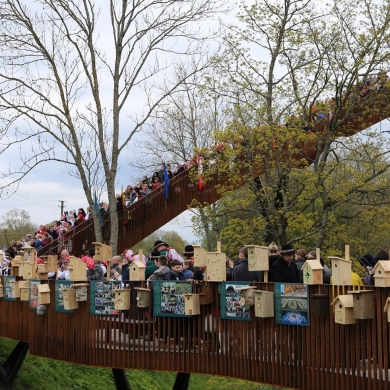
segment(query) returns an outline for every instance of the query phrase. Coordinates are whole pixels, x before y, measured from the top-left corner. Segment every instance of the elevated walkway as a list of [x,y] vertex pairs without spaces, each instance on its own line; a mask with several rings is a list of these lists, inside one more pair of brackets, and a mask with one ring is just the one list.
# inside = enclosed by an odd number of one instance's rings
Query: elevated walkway
[[[186,210],[193,200],[203,203],[212,204],[223,196],[215,190],[218,183],[225,182],[228,178],[217,173],[211,177],[200,192],[197,185],[190,176],[190,172],[187,170],[174,177],[170,182],[169,189],[169,199],[165,199],[163,186],[127,208],[129,221],[126,225],[122,225],[122,215],[119,216],[118,252],[120,253],[126,248],[130,248]],[[389,104],[390,92],[387,88],[368,96],[354,103],[351,107],[333,113],[333,137],[350,136],[378,123],[390,116],[390,108]],[[309,135],[303,140],[297,143],[293,152],[289,152],[287,145],[279,145],[282,157],[290,162],[291,167],[305,167],[312,163],[318,151],[322,151],[323,143],[319,141],[329,123],[329,118],[325,118],[314,126],[314,134]],[[52,248],[57,252],[64,248],[68,249],[72,254],[79,256],[95,241],[95,237],[92,219],[77,227],[67,234],[65,241],[59,239],[54,241],[51,245],[44,248],[39,252],[40,255],[45,254]],[[108,216],[104,214],[103,241],[108,244],[110,235],[110,222]],[[244,183],[235,183],[237,188]],[[259,171],[257,175],[263,173]]]
[[[80,364],[121,369],[153,370],[218,375],[306,390],[329,389],[337,390],[350,389],[388,390],[390,386],[390,324],[383,310],[388,294],[388,288],[374,288],[374,320],[358,320],[354,325],[343,325],[335,323],[330,303],[337,294],[346,292],[347,286],[337,292],[335,286],[310,286],[310,326],[277,325],[274,318],[255,318],[253,306],[250,311],[251,319],[247,321],[220,318],[220,283],[210,283],[213,302],[201,306],[200,315],[185,318],[173,317],[154,317],[152,308],[137,308],[135,294],[131,298],[131,307],[124,318],[122,314],[109,317],[90,314],[90,302],[79,302],[79,308],[72,313],[55,312],[55,293],[54,282],[49,282],[51,291],[51,303],[47,305],[46,314],[42,316],[30,309],[28,302],[0,300],[0,336],[29,342],[30,354]],[[314,299],[317,294],[326,295],[325,305],[329,309],[328,314],[314,315]],[[274,285],[270,283],[256,284],[260,290],[273,291]],[[131,282],[131,288],[141,285],[145,282]]]

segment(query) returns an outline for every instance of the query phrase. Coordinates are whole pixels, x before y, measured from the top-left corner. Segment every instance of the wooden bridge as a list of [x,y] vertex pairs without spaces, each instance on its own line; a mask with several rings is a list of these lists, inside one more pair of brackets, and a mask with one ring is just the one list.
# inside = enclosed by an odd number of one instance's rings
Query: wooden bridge
[[[112,368],[119,388],[127,388],[122,369],[162,370],[180,372],[175,389],[187,389],[189,373],[200,373],[233,377],[300,389],[315,389],[330,388],[334,390],[355,389],[390,390],[390,327],[383,309],[389,293],[388,288],[374,288],[375,319],[360,320],[354,325],[335,324],[332,308],[327,314],[317,315],[310,310],[310,327],[276,325],[274,318],[256,318],[251,307],[251,321],[244,321],[221,319],[219,315],[220,305],[219,283],[210,283],[212,302],[201,306],[201,315],[184,318],[155,317],[151,306],[145,309],[137,308],[134,292],[131,297],[131,308],[123,314],[110,317],[90,314],[90,302],[79,302],[79,308],[71,314],[58,312],[54,308],[55,296],[54,281],[49,281],[51,302],[43,316],[30,309],[27,302],[0,300],[0,336],[21,340],[11,361],[14,367],[20,366],[27,349],[35,355],[82,364]],[[187,170],[171,180],[169,199],[165,199],[162,187],[128,208],[130,220],[126,225],[119,224],[118,251],[131,247],[187,209],[193,199],[211,204],[222,196],[216,191],[216,184],[227,179],[216,174],[200,192]],[[386,110],[388,106],[387,91],[361,101],[349,112],[348,118],[339,113],[342,120],[335,134],[339,136],[354,134],[390,116]],[[70,252],[77,256],[95,240],[92,221],[88,221],[73,230],[67,237]],[[309,165],[319,146],[315,136],[298,145],[302,151],[289,158],[299,161],[304,155]],[[309,287],[310,307],[316,295],[325,296],[327,307],[340,292],[328,285]],[[110,222],[105,215],[103,228],[105,240],[109,240]],[[259,290],[273,291],[274,284],[257,284]],[[130,282],[131,289],[137,286],[145,287],[145,282]],[[325,130],[321,122],[315,127],[319,134]],[[49,249],[59,250],[59,243],[55,241]],[[7,371],[0,365],[0,374],[6,375]]]
[[[29,308],[29,302],[0,300],[1,325],[0,336],[28,342],[31,354],[86,365],[124,369],[154,370],[227,376],[292,388],[314,390],[318,389],[385,390],[390,388],[390,327],[383,309],[389,293],[388,288],[373,288],[375,298],[375,319],[360,320],[354,325],[336,324],[330,303],[339,292],[332,285],[310,286],[310,326],[275,325],[275,318],[256,318],[251,307],[251,321],[219,319],[220,302],[219,283],[210,283],[213,298],[211,304],[201,305],[201,315],[184,318],[155,317],[151,308],[138,308],[134,293],[131,298],[131,307],[124,317],[120,315],[110,317],[90,315],[90,302],[79,302],[79,308],[72,313],[55,312],[54,281],[50,281],[51,301],[44,316]],[[328,310],[328,314],[316,316],[314,299],[319,295],[325,296],[324,308]],[[272,282],[256,285],[261,290],[274,291]],[[144,282],[131,282],[131,289],[140,284]]]
[[[203,189],[199,192],[194,173],[187,170],[172,178],[169,185],[169,198],[165,199],[163,186],[159,188],[127,208],[129,222],[125,225],[119,222],[118,249],[119,254],[126,248],[130,248],[188,209],[189,205],[195,200],[202,204],[212,204],[224,195],[216,190],[218,184],[225,183],[228,179],[225,174],[220,176],[217,172],[209,177]],[[363,130],[390,117],[389,104],[390,91],[386,88],[355,103],[352,108],[344,109],[337,114],[339,124],[334,132],[334,137],[350,136]],[[326,119],[315,124],[315,134],[311,134],[297,143],[293,153],[289,152],[286,144],[274,146],[280,149],[282,157],[287,161],[290,167],[304,167],[311,164],[322,147],[316,134],[324,134]],[[93,220],[91,219],[76,227],[67,234],[66,246],[74,256],[81,256],[84,252],[84,248],[90,247],[92,242],[96,241],[93,226]],[[103,232],[103,241],[109,245],[110,229],[110,221],[108,215],[103,215],[104,224],[102,228]],[[52,249],[56,252],[64,245],[59,238],[38,252],[40,256]],[[236,188],[245,183],[233,183]],[[256,175],[261,175],[262,171],[258,171]],[[122,222],[122,214],[118,218]]]

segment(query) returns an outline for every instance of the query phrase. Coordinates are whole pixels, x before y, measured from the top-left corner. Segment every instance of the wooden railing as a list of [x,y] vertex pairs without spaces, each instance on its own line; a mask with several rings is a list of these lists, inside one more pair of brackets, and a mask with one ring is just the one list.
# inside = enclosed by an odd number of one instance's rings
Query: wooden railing
[[[206,184],[202,191],[198,190],[195,176],[187,170],[176,176],[171,181],[169,187],[169,199],[165,199],[163,186],[129,207],[127,212],[131,220],[124,226],[122,222],[122,214],[119,213],[119,223],[118,254],[126,248],[130,248],[161,227],[186,210],[193,200],[205,203],[211,204],[221,198],[222,194],[216,191],[216,184],[226,182],[227,178],[216,173]],[[353,108],[348,111],[344,108],[338,115],[340,125],[334,131],[335,136],[351,136],[385,119],[390,116],[389,91],[385,89],[368,96],[354,104]],[[77,227],[67,234],[65,241],[58,239],[48,246],[39,251],[39,255],[45,254],[50,250],[54,250],[56,253],[68,248],[73,255],[80,256],[84,250],[90,247],[95,238],[92,219]],[[297,148],[292,154],[285,145],[279,145],[283,151],[284,158],[292,161],[291,167],[303,167],[311,164],[318,151],[318,140],[315,134],[296,144]],[[110,229],[110,221],[108,215],[103,215],[103,242],[109,245]],[[316,124],[315,129],[320,135],[324,130],[324,124],[328,119]],[[234,183],[237,188],[244,183]],[[263,171],[259,171],[255,174],[260,175]]]
[[[79,302],[79,307],[71,314],[55,311],[54,283],[49,281],[51,289],[51,303],[47,305],[46,315],[41,316],[29,308],[28,302],[0,300],[0,336],[29,342],[31,354],[81,364],[106,367],[200,373],[225,376],[301,389],[362,389],[389,390],[390,376],[390,327],[383,309],[389,292],[387,288],[373,288],[375,319],[360,320],[354,325],[335,324],[332,307],[327,315],[314,315],[313,304],[315,293],[328,296],[325,305],[329,305],[337,294],[336,288],[328,285],[310,287],[310,327],[275,324],[274,318],[259,318],[254,316],[254,308],[251,306],[251,321],[227,320],[219,318],[220,300],[218,283],[211,283],[213,302],[201,306],[201,314],[188,318],[154,317],[151,307],[145,309],[137,308],[135,296],[131,296],[131,309],[118,316],[109,317],[90,315],[90,302]],[[259,289],[273,291],[273,283],[256,284]],[[130,282],[132,288],[145,282]],[[172,347],[168,344],[172,338]]]

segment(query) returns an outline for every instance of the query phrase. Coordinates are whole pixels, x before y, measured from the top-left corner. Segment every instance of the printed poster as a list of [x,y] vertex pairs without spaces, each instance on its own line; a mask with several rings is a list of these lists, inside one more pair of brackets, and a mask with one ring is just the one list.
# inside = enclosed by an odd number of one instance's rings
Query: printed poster
[[153,316],[172,317],[192,317],[189,315],[185,315],[185,303],[184,294],[191,293],[192,291],[192,283],[185,281],[152,281],[153,297]]
[[120,314],[120,310],[115,310],[115,290],[121,288],[121,281],[90,281],[90,313],[96,315],[116,315]]
[[220,301],[221,319],[238,320],[246,321],[250,321],[250,306],[241,306],[240,300],[242,296],[240,290],[236,289],[244,287],[251,285],[247,282],[222,282],[220,288]]
[[56,280],[55,283],[55,309],[57,312],[72,313],[75,311],[73,310],[66,310],[64,307],[64,303],[62,290],[67,289],[73,288],[74,281],[60,280]]
[[12,276],[4,276],[3,279],[3,283],[4,287],[3,296],[4,300],[11,301],[16,301],[16,299],[14,295],[15,289],[16,277]]
[[30,309],[35,310],[36,310],[39,305],[38,300],[38,285],[42,284],[40,280],[29,279],[29,305]]
[[286,284],[274,283],[275,318],[276,324],[306,326],[310,326],[309,305],[309,301],[308,286],[301,284]]

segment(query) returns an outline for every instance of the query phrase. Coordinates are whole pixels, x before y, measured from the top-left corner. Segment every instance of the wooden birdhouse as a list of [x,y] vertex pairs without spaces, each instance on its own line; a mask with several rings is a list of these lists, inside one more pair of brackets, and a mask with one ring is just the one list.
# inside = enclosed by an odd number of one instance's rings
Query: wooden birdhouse
[[[10,268],[10,276],[22,276],[22,274],[20,272],[20,268],[19,264],[15,265],[11,265]],[[12,261],[11,262],[12,264]]]
[[89,283],[77,283],[73,284],[73,286],[76,291],[76,301],[79,302],[86,302],[88,299],[88,291],[87,289],[89,285]]
[[150,289],[145,288],[135,287],[136,292],[137,290],[137,295],[136,299],[137,303],[137,307],[142,308],[144,308],[149,307],[150,297]]
[[200,308],[199,295],[197,294],[184,294],[185,304],[185,314],[188,315],[199,315],[200,313]]
[[74,256],[70,256],[69,259],[70,264],[69,265],[70,276],[70,280],[75,281],[87,281],[87,277],[86,264],[82,261]]
[[375,286],[378,287],[390,287],[390,261],[388,260],[381,260],[379,261],[378,261],[373,269],[374,274]]
[[269,271],[269,252],[267,247],[258,246],[252,245],[245,245],[248,249],[248,271]]
[[45,264],[38,264],[37,267],[37,275],[40,280],[48,280],[48,274],[47,265]]
[[12,296],[15,298],[20,298],[20,291],[19,282],[15,281],[12,284]]
[[78,303],[76,299],[76,289],[72,289],[62,289],[64,308],[66,310],[71,310],[78,309]]
[[37,256],[37,252],[33,247],[29,246],[24,246],[23,248],[24,254],[23,252],[24,262],[31,262],[35,263],[36,261]]
[[[23,263],[23,257],[19,255],[18,255],[13,259],[11,260],[10,273],[11,276],[21,276],[23,275],[22,270],[23,272],[23,268],[21,266]],[[0,260],[1,262],[1,258]]]
[[389,323],[390,321],[390,298],[387,298],[386,303],[385,301],[384,312],[387,312],[387,319]]
[[320,261],[312,259],[313,260],[307,260],[303,265],[301,271],[302,269],[303,275],[303,282],[304,284],[313,285],[323,284],[323,267],[320,262]]
[[130,289],[116,289],[115,292],[115,310],[129,310],[130,308]]
[[43,305],[46,304],[50,304],[50,288],[48,284],[40,284],[37,286],[38,290],[38,303]]
[[91,242],[94,246],[95,256],[94,254],[94,259],[98,261],[111,261],[112,255],[112,249],[110,246],[97,242]]
[[35,274],[34,269],[35,271],[36,263],[34,262],[24,262],[23,265],[22,270],[23,268],[23,275],[22,273],[23,279],[25,279],[26,280],[35,278]]
[[254,304],[254,291],[256,288],[256,286],[247,286],[238,288],[237,287],[237,291],[240,291],[241,294],[240,303],[241,306],[253,306]]
[[207,253],[202,247],[197,245],[193,245],[194,249],[194,266],[197,267],[206,267],[207,263]]
[[351,273],[352,275],[352,261],[335,256],[331,256],[327,258],[329,258],[331,262],[332,266],[332,285],[352,285]]
[[327,294],[313,294],[312,297],[312,307],[313,315],[329,315],[329,310],[330,306],[329,299],[329,295]]
[[199,294],[200,305],[210,304],[210,303],[214,302],[213,291],[212,286],[208,284],[199,283],[195,283],[195,293]]
[[226,254],[221,252],[207,252],[207,260],[205,272],[205,279],[208,281],[221,282],[226,280]]
[[23,301],[29,301],[29,286],[19,284],[20,292],[20,300]]
[[372,290],[357,290],[353,291],[348,291],[348,294],[351,294],[353,297],[353,314],[355,319],[372,319],[375,317],[374,304],[374,295]]
[[145,279],[145,270],[146,266],[145,265],[142,261],[138,260],[136,260],[131,263],[129,267],[129,277],[130,281],[144,281]]
[[23,257],[19,255],[16,255],[11,261],[11,265],[14,266],[19,266],[22,262],[23,264]]
[[335,323],[347,325],[352,324],[356,324],[357,321],[354,317],[353,310],[353,297],[350,295],[340,295],[335,298],[335,300],[330,304],[334,306],[335,316]]
[[51,254],[49,255],[44,255],[40,256],[44,261],[46,265],[47,269],[47,272],[57,272],[58,266],[58,256],[55,254]]
[[254,298],[255,316],[258,317],[265,318],[270,317],[274,317],[274,293],[272,292],[265,291],[259,290],[255,290],[254,293]]

